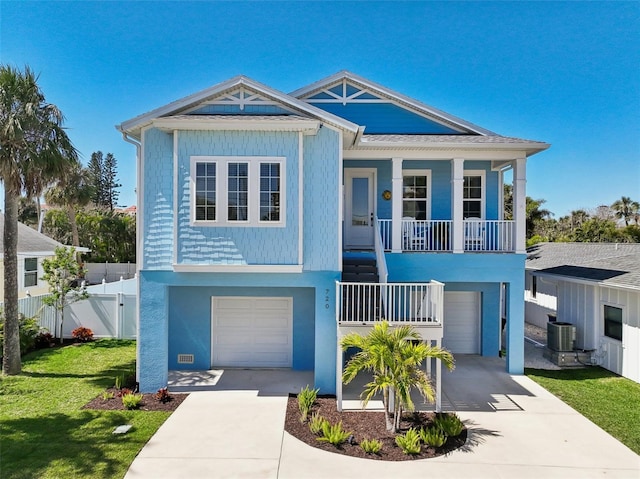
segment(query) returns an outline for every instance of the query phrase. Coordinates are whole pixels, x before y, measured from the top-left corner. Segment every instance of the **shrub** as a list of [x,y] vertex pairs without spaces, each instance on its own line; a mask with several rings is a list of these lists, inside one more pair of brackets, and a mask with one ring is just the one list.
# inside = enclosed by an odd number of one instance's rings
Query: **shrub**
[[376,439],[364,439],[360,444],[360,446],[365,453],[370,454],[378,454],[382,448],[382,442]]
[[127,388],[122,388],[117,392],[118,397],[123,397],[126,395],[134,394],[133,393],[133,391]]
[[133,409],[138,409],[141,403],[143,398],[143,394],[128,393],[122,395],[122,402],[126,409],[132,410]]
[[[36,317],[27,317],[20,313],[19,316],[19,330],[20,352],[23,355],[31,350],[35,348],[35,341],[37,336],[41,330]],[[4,314],[0,312],[0,344],[3,344],[4,338]]]
[[310,432],[316,435],[320,435],[323,429],[323,425],[328,422],[328,421],[317,412],[314,412],[311,416],[309,423],[309,428]]
[[453,437],[460,435],[464,429],[464,424],[456,414],[452,413],[453,414],[438,414],[434,421],[434,425],[442,431],[446,436]]
[[83,342],[88,342],[93,340],[93,333],[91,329],[82,326],[77,328],[72,331],[72,336],[76,341]]
[[54,342],[54,338],[51,333],[43,329],[36,335],[34,345],[35,348],[38,349],[48,348],[52,346]]
[[421,452],[420,435],[414,428],[410,428],[406,434],[396,436],[395,440],[396,444],[400,447],[405,454],[412,455],[418,454]]
[[114,398],[115,396],[113,392],[108,391],[104,391],[101,396],[104,402]]
[[172,397],[169,393],[167,386],[163,388],[159,389],[158,390],[154,396],[156,400],[162,403],[166,403],[170,401],[171,401]]
[[431,427],[429,428],[422,428],[419,433],[422,440],[426,445],[434,447],[441,447],[446,441],[447,437],[443,431],[437,427]]
[[302,388],[298,396],[298,404],[301,415],[301,422],[305,422],[312,407],[316,400],[319,389],[309,389],[308,384],[303,390]]
[[322,436],[317,438],[320,441],[324,442],[328,442],[336,447],[344,443],[351,435],[351,433],[342,429],[342,420],[332,426],[328,421],[324,421],[326,422],[322,426]]

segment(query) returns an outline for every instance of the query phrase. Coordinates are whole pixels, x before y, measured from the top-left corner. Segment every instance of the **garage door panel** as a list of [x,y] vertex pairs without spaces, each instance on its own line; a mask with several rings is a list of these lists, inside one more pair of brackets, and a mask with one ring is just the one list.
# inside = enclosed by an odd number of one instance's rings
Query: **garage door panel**
[[480,354],[480,295],[476,292],[445,292],[444,301],[444,329],[443,346],[454,354]]
[[292,359],[292,298],[218,297],[212,299],[212,365],[218,367],[222,366],[233,367],[291,367]]

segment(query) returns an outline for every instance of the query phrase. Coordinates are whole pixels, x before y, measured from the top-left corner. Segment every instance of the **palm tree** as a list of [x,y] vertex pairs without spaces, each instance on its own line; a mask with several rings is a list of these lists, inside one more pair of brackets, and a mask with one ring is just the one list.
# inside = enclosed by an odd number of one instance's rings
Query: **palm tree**
[[76,161],[71,167],[57,183],[56,185],[45,192],[45,199],[48,204],[61,207],[65,210],[68,218],[72,233],[72,245],[76,247],[80,246],[79,234],[76,219],[77,209],[84,207],[89,204],[92,198],[93,190],[88,170],[84,168],[80,162]]
[[22,72],[10,66],[0,65],[0,179],[4,187],[4,212],[5,216],[4,235],[4,349],[3,366],[4,374],[19,374],[21,370],[19,338],[17,273],[17,228],[18,200],[23,192],[30,193],[34,191],[33,181],[37,175],[46,181],[60,176],[78,156],[62,126],[64,116],[55,105],[46,103],[45,98],[37,83],[37,77],[28,66]]
[[624,219],[625,226],[629,226],[629,219],[637,219],[640,209],[640,202],[632,201],[630,197],[622,196],[619,200],[615,201],[610,207],[615,211],[615,217],[619,219]]
[[375,325],[366,337],[353,333],[349,334],[341,340],[342,349],[356,348],[360,350],[348,362],[343,373],[343,383],[348,384],[362,370],[373,373],[372,381],[366,384],[361,396],[364,406],[377,394],[382,393],[386,428],[390,431],[395,431],[399,428],[402,410],[414,410],[415,406],[411,398],[411,392],[416,389],[425,400],[433,400],[434,392],[428,377],[419,367],[429,358],[440,359],[450,371],[454,366],[453,356],[447,351],[439,347],[430,346],[422,342],[419,334],[410,326],[401,326],[391,329],[388,322],[384,321]]
[[526,235],[528,239],[534,235],[535,228],[537,223],[552,216],[552,213],[548,210],[540,207],[547,201],[543,199],[536,200],[526,196]]

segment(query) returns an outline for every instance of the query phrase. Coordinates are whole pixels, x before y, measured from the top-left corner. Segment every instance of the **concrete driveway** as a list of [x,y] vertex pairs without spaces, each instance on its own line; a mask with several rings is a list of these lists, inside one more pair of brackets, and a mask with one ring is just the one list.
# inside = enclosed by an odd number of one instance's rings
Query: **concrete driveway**
[[640,457],[525,376],[508,376],[502,359],[456,356],[457,369],[443,376],[443,409],[457,411],[469,429],[469,438],[465,447],[446,456],[427,460],[400,462],[373,461],[347,457],[309,447],[283,431],[287,393],[297,391],[312,380],[311,374],[286,371],[262,371],[230,370],[223,372],[206,372],[175,379],[188,389],[204,389],[190,395],[142,450],[129,469],[126,479],[153,478],[349,478],[360,477],[395,478],[413,476],[484,478],[634,478],[640,477]]

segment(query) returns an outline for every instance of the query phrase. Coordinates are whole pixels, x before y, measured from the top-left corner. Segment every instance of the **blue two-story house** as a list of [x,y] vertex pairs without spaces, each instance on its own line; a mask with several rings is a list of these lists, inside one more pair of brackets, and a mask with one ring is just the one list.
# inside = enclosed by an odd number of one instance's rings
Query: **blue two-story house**
[[[497,356],[502,348],[507,348],[506,369],[513,374],[523,373],[524,276],[525,266],[525,191],[527,158],[549,147],[545,143],[502,136],[345,71],[287,94],[241,75],[122,123],[118,127],[125,140],[137,146],[139,320],[138,327],[138,375],[141,391],[153,391],[167,384],[169,370],[203,370],[221,367],[284,368],[314,371],[315,385],[324,393],[339,393],[342,355],[338,345],[341,336],[352,330],[364,331],[379,320],[414,325],[424,337],[458,354]],[[513,220],[503,218],[503,177],[509,169],[513,180]]]

